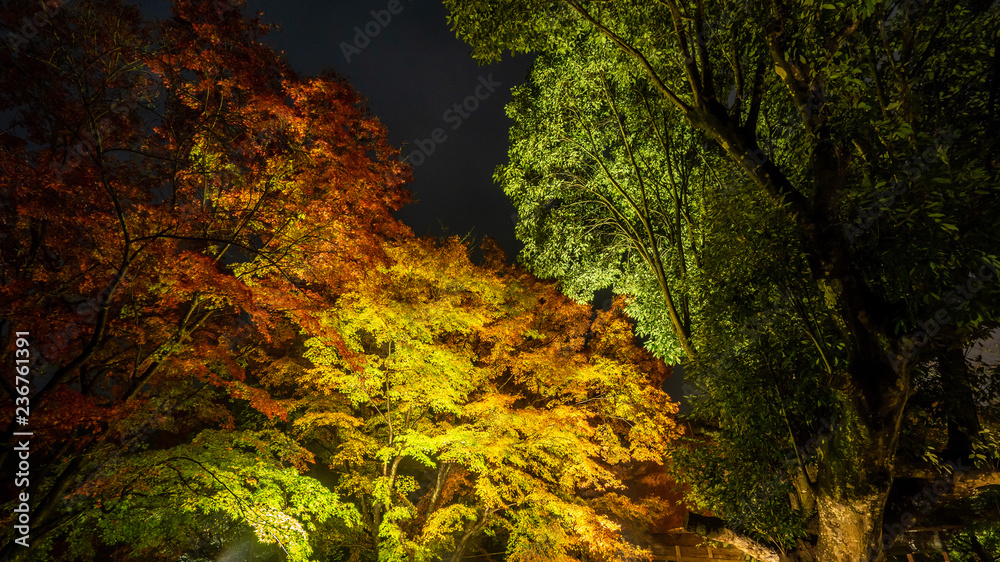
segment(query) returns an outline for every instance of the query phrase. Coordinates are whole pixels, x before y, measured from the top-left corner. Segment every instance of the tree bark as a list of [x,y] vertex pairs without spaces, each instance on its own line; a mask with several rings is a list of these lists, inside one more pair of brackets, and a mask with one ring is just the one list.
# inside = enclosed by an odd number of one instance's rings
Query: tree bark
[[817,559],[826,562],[865,562],[869,560],[876,560],[882,551],[882,535],[880,527],[882,522],[887,494],[887,490],[878,490],[849,498],[822,494],[817,501],[820,529],[817,547]]
[[487,523],[492,512],[491,510],[486,510],[478,521],[467,528],[455,550],[451,559],[451,562],[461,562],[462,556],[471,538],[475,536]]

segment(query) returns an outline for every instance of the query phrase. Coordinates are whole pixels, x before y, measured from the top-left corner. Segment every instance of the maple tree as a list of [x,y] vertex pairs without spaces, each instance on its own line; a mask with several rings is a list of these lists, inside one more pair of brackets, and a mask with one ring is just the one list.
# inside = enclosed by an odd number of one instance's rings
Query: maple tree
[[[127,543],[132,554],[175,554],[235,520],[253,526],[262,542],[277,543],[295,560],[309,553],[308,526],[332,516],[351,521],[352,513],[302,472],[312,456],[295,441],[257,421],[282,419],[288,414],[259,383],[255,371],[286,345],[299,325],[316,327],[312,313],[328,308],[345,283],[384,260],[383,241],[409,233],[392,215],[408,198],[402,187],[410,173],[357,93],[335,75],[301,79],[259,40],[267,26],[243,18],[239,8],[220,10],[211,3],[176,1],[169,20],[144,22],[135,7],[101,0],[64,8],[41,35],[1,54],[0,103],[9,117],[0,149],[5,240],[0,253],[0,314],[4,349],[11,349],[14,331],[31,331],[34,384],[31,400],[31,541],[35,550],[84,555],[103,544]],[[5,374],[3,403],[6,431],[2,467],[9,469],[15,393]],[[38,9],[31,2],[11,2],[4,17],[13,23]],[[149,518],[137,510],[158,503],[161,507]],[[85,531],[93,518],[100,521],[93,536]]]
[[[508,560],[616,559],[642,553],[619,532],[625,513],[648,525],[674,507],[658,497],[629,501],[621,488],[623,476],[639,461],[661,462],[677,431],[671,418],[677,408],[658,387],[666,373],[664,365],[633,343],[632,327],[619,306],[592,317],[591,307],[569,301],[553,286],[507,265],[496,254],[483,265],[472,265],[463,242],[453,239],[439,243],[417,240],[391,246],[392,265],[372,272],[319,320],[343,336],[347,349],[318,335],[307,340],[303,360],[272,371],[269,384],[295,386],[298,395],[286,403],[296,430],[332,473],[332,489],[359,509],[361,526],[336,529],[334,543],[361,545],[380,560],[458,560],[500,535]],[[351,559],[362,559],[364,550],[355,545]]]

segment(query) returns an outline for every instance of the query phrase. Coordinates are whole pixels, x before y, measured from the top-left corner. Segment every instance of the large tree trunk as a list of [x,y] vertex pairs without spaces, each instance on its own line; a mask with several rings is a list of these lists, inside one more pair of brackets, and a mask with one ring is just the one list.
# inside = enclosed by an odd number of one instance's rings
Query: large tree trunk
[[817,546],[817,559],[826,562],[864,562],[875,559],[881,551],[881,527],[888,489],[874,491],[849,498],[820,495],[817,502],[819,518],[819,538]]
[[859,352],[854,355],[850,371],[840,383],[842,395],[850,401],[841,408],[841,419],[820,464],[816,490],[819,525],[817,548],[818,559],[825,562],[865,562],[878,559],[883,549],[883,519],[893,479],[893,468],[904,411],[909,392],[909,366],[904,362],[896,371],[877,355],[879,351],[870,339],[855,331],[853,335]]

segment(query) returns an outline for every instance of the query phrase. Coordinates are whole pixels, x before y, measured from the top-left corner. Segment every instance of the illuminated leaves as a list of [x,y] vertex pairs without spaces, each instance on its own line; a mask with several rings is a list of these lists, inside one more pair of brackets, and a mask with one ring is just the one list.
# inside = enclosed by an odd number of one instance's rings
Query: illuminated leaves
[[[36,527],[64,535],[74,518],[97,520],[104,510],[115,510],[98,535],[72,535],[73,549],[120,543],[135,554],[164,547],[171,533],[191,536],[191,525],[220,530],[236,525],[254,529],[261,541],[281,544],[294,559],[306,559],[314,523],[335,516],[349,522],[348,510],[315,480],[302,476],[313,460],[309,452],[274,428],[293,429],[286,398],[302,373],[298,328],[344,347],[337,331],[316,321],[321,311],[330,310],[343,288],[386,261],[384,240],[408,236],[409,230],[391,215],[408,199],[402,187],[410,176],[380,124],[345,80],[332,75],[300,79],[260,38],[265,29],[238,9],[217,11],[210,2],[175,1],[172,19],[144,23],[137,8],[110,0],[71,5],[14,60],[8,49],[1,50],[0,104],[11,119],[0,140],[0,191],[6,236],[0,258],[0,315],[6,325],[36,333],[38,385],[32,397],[36,438],[47,445],[32,452],[39,490],[63,485],[75,503],[62,501],[64,493],[38,497]],[[38,11],[31,2],[11,2],[10,15]],[[298,425],[323,428],[338,422],[317,418]],[[3,397],[4,411],[13,410],[13,396]]]
[[354,501],[365,520],[364,540],[388,559],[430,557],[485,540],[487,528],[512,536],[510,557],[531,558],[518,541],[543,531],[526,527],[537,524],[552,530],[549,553],[556,559],[571,552],[609,552],[626,547],[615,524],[599,515],[577,494],[581,489],[596,497],[621,486],[619,470],[638,460],[661,461],[676,431],[671,415],[677,408],[649,380],[662,381],[664,366],[634,345],[620,307],[592,319],[590,309],[567,300],[552,286],[494,259],[480,266],[470,263],[465,245],[456,239],[437,244],[416,239],[387,248],[392,264],[369,273],[365,281],[353,286],[319,322],[342,334],[346,352],[317,336],[307,341],[306,357],[316,366],[301,375],[308,394],[330,397],[301,403],[295,424],[305,439],[324,443],[324,462],[339,474],[337,489]]
[[131,456],[116,467],[117,471],[112,480],[94,483],[96,487],[109,489],[103,500],[105,514],[88,514],[86,518],[98,516],[96,523],[109,543],[128,542],[138,552],[148,549],[158,550],[171,541],[170,529],[180,530],[192,523],[201,524],[203,532],[223,529],[228,518],[252,527],[261,543],[277,544],[288,553],[288,560],[310,560],[310,534],[320,524],[332,518],[347,526],[358,525],[358,513],[314,479],[298,474],[308,452],[300,449],[293,457],[288,452],[298,447],[279,434],[265,433],[204,431],[189,444],[162,451],[152,451]]

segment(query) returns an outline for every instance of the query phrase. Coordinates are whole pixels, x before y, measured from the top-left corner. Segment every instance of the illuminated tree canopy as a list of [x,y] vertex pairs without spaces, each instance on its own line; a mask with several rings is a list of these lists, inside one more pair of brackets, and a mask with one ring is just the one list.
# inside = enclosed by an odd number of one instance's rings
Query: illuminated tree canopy
[[[627,489],[631,470],[639,463],[662,464],[678,431],[672,418],[678,408],[660,388],[669,368],[637,345],[621,305],[599,313],[512,265],[487,241],[485,259],[473,263],[468,241],[418,239],[392,214],[410,199],[404,187],[413,174],[357,92],[338,76],[299,77],[260,38],[267,28],[232,5],[179,1],[165,22],[144,22],[136,8],[101,0],[66,8],[45,35],[2,54],[0,97],[12,120],[0,144],[4,231],[0,311],[4,349],[15,350],[18,332],[29,331],[32,351],[30,550],[13,543],[18,495],[4,496],[4,557],[38,560],[108,559],[199,560],[228,556],[297,560],[438,560],[503,551],[508,560],[608,558],[644,554],[641,538],[658,519],[678,508],[660,497],[637,497]],[[3,379],[6,445],[0,466],[17,467],[15,407],[22,406],[13,376]],[[37,9],[25,1],[10,6],[19,15]]]

